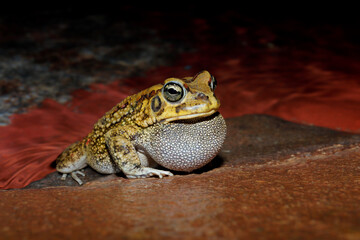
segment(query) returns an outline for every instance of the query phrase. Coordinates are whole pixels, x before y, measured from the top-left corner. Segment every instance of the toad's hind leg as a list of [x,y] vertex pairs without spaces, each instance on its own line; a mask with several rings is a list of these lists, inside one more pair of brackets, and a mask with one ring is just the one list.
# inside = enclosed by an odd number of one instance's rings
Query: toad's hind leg
[[65,180],[68,173],[69,174],[70,173],[73,179],[80,185],[84,184],[83,183],[79,178],[77,174],[84,176],[86,175],[84,173],[79,171],[80,170],[87,166],[86,159],[86,154],[84,150],[84,147],[82,142],[77,142],[73,144],[72,144],[61,153],[56,160],[56,168],[58,172],[63,173],[61,180]]
[[161,178],[165,176],[172,176],[172,173],[168,171],[160,170],[144,166],[141,165],[141,161],[135,148],[131,142],[120,134],[126,129],[115,129],[109,131],[105,136],[105,140],[111,156],[114,162],[121,171],[129,178],[144,178],[153,176],[157,176]]

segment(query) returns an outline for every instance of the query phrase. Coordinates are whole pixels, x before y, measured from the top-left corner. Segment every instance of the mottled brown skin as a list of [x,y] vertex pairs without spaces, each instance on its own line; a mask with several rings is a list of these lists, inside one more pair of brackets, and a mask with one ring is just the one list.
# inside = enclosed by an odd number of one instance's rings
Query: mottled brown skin
[[58,171],[64,174],[62,179],[65,179],[67,173],[71,173],[72,177],[80,184],[83,184],[76,174],[83,174],[79,170],[89,165],[100,173],[108,174],[122,171],[129,178],[149,177],[156,175],[160,177],[172,175],[172,172],[151,168],[142,163],[139,155],[141,155],[135,147],[133,142],[147,127],[152,126],[157,123],[162,123],[166,124],[177,120],[197,118],[210,116],[216,112],[220,106],[219,100],[215,97],[214,90],[216,85],[216,81],[210,73],[206,71],[202,71],[193,77],[187,77],[182,79],[176,78],[172,78],[166,79],[164,83],[153,86],[134,95],[128,97],[114,107],[101,118],[97,122],[94,126],[92,131],[81,141],[71,145],[56,159],[56,167]]

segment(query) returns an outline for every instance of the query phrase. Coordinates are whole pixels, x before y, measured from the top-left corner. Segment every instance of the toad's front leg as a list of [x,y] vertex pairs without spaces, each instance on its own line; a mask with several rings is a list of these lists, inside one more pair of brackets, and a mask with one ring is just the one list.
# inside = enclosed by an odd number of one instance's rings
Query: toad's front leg
[[61,180],[65,180],[68,173],[69,174],[70,174],[75,181],[80,185],[84,184],[83,183],[77,175],[78,174],[85,176],[84,172],[79,171],[87,166],[86,158],[87,156],[84,146],[83,141],[79,142],[77,142],[71,145],[67,148],[57,157],[56,162],[56,167],[57,171],[63,174],[61,178]]
[[152,168],[143,166],[142,165],[136,150],[132,143],[125,137],[124,137],[123,133],[127,132],[126,125],[120,129],[114,129],[109,131],[105,136],[105,141],[110,153],[112,159],[119,169],[129,178],[144,178],[153,176],[157,176],[161,178],[165,176],[173,176],[172,172]]

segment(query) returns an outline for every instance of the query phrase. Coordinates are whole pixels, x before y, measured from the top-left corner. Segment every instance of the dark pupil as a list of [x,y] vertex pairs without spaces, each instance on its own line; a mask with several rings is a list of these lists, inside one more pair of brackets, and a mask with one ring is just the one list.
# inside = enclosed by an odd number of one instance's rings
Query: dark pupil
[[178,94],[180,93],[176,90],[172,88],[169,88],[168,91],[170,94]]

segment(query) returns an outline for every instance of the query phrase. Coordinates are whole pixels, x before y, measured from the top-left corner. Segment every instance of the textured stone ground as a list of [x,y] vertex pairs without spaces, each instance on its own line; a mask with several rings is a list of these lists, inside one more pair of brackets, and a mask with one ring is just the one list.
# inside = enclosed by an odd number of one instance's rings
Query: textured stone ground
[[0,191],[0,220],[2,224],[0,228],[0,239],[77,239],[81,238],[96,239],[102,238],[113,239],[282,239],[358,239],[360,235],[359,227],[360,217],[360,136],[321,128],[296,124],[272,117],[261,115],[248,115],[238,118],[228,119],[228,135],[221,153],[212,163],[194,173],[177,175],[163,179],[151,178],[147,179],[131,180],[115,175],[104,176],[87,170],[86,185],[79,187],[74,185],[71,179],[60,184],[58,173],[53,173],[44,179],[30,185],[28,189]]

